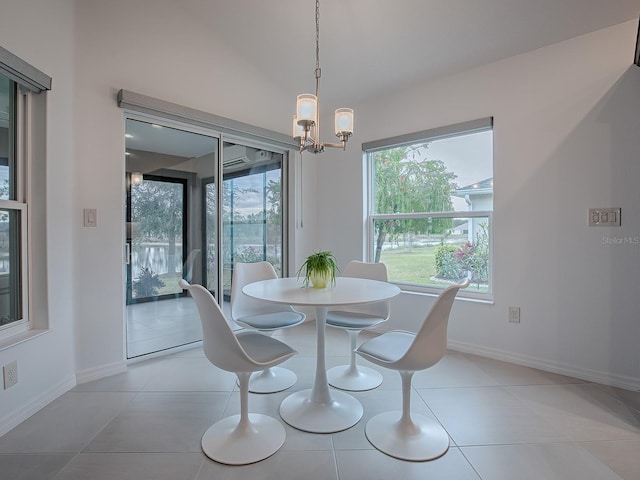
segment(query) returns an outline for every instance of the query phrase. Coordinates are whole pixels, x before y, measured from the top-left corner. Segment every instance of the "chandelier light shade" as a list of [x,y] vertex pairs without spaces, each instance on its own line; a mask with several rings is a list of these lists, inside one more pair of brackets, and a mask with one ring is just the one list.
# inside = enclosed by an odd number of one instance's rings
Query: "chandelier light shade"
[[354,116],[353,109],[349,108],[340,108],[335,111],[335,132],[336,136],[341,137],[346,135],[347,137],[353,133]]
[[328,143],[320,142],[319,113],[319,82],[321,75],[321,71],[319,59],[319,0],[316,0],[315,18],[316,22],[316,67],[315,71],[316,89],[316,94],[301,94],[297,96],[296,113],[293,118],[293,125],[292,132],[294,139],[298,142],[300,152],[309,151],[313,153],[322,153],[326,147],[332,147],[346,149],[346,144],[349,138],[353,134],[354,116],[353,108],[340,108],[335,111],[335,134],[340,139],[340,143]]
[[298,121],[304,121],[315,122],[316,118],[317,110],[317,99],[316,95],[310,94],[301,94],[297,96],[297,106],[296,110]]

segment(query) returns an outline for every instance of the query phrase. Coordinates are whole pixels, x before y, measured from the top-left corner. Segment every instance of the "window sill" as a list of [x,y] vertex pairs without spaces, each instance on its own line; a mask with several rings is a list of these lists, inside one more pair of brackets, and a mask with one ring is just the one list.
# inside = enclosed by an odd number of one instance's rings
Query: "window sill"
[[40,336],[49,332],[51,330],[30,330],[8,337],[4,339],[0,340],[0,351],[5,350]]
[[[495,304],[493,295],[487,294],[475,294],[471,293],[471,296],[462,290],[459,290],[455,300],[491,305]],[[438,291],[433,291],[418,289],[412,289],[406,285],[396,284],[401,290],[401,294],[414,295],[421,296],[438,297],[442,290]]]

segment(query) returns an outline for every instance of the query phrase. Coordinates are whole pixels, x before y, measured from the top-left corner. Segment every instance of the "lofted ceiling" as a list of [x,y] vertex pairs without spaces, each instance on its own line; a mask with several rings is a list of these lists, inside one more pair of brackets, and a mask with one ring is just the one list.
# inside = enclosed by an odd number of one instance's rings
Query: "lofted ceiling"
[[[320,64],[322,68],[321,95],[332,95],[332,103],[348,106],[431,80],[532,50],[636,18],[640,13],[640,0],[320,0]],[[299,93],[315,91],[315,0],[175,0],[195,21],[204,22],[215,37],[228,46],[231,51],[259,69],[267,80],[288,91]],[[630,65],[634,60],[634,45],[629,45]]]

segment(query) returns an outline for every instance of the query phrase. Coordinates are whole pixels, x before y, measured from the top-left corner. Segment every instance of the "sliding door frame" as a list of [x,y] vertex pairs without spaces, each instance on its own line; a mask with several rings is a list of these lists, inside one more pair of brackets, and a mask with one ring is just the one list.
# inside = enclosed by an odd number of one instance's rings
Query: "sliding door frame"
[[[289,275],[290,265],[290,240],[291,230],[290,215],[292,192],[288,191],[296,186],[290,175],[297,145],[292,138],[280,133],[247,124],[125,90],[119,90],[117,97],[118,106],[124,109],[124,120],[129,119],[144,121],[205,135],[218,140],[218,161],[215,167],[215,174],[217,205],[216,224],[216,258],[221,259],[223,250],[223,219],[221,213],[223,202],[223,146],[225,142],[272,151],[283,155],[282,162],[282,191],[281,195],[282,215],[282,260],[283,276]],[[223,303],[222,287],[224,263],[217,260],[217,279],[215,292],[212,292],[219,303]]]

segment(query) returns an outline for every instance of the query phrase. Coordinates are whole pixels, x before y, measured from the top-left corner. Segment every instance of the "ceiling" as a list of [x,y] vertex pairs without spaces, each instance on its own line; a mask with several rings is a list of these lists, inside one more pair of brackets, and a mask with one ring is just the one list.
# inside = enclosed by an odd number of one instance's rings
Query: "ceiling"
[[[431,80],[522,53],[636,18],[640,13],[640,0],[322,0],[320,6],[320,65],[322,69],[321,96],[331,95],[333,104],[348,106]],[[266,79],[288,91],[299,93],[315,91],[315,1],[308,0],[175,0],[196,21],[201,22],[236,55],[258,68]],[[630,65],[634,59],[634,45],[629,45]]]

